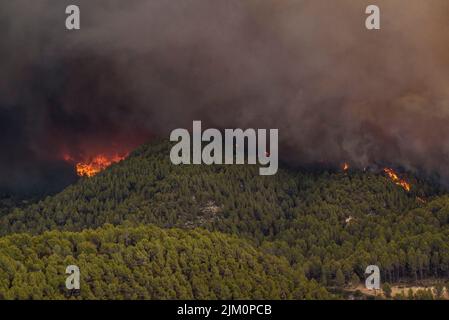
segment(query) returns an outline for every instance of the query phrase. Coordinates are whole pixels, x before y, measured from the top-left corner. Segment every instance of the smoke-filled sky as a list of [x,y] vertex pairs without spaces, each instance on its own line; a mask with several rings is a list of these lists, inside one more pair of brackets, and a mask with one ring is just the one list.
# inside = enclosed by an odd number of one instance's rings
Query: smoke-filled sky
[[[344,161],[360,167],[376,163],[385,163],[439,174],[449,179],[449,2],[445,0],[387,0],[365,1],[343,0],[192,0],[174,1],[152,0],[39,1],[15,0],[0,2],[0,188],[36,186],[62,176],[64,181],[71,168],[60,159],[67,152],[76,157],[89,156],[96,152],[125,151],[155,136],[167,137],[173,128],[192,126],[192,120],[203,120],[209,127],[230,128],[280,128],[281,155],[296,163],[328,162],[338,164]],[[81,31],[65,30],[65,6],[76,3],[81,9]],[[365,7],[375,3],[381,7],[381,31],[365,30]]]

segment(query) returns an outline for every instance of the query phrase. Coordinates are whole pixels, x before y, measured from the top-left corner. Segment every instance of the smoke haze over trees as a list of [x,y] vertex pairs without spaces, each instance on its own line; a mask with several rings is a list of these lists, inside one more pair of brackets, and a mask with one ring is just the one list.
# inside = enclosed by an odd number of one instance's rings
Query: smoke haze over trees
[[297,164],[323,162],[337,164],[346,161],[357,167],[385,163],[437,173],[448,179],[449,98],[448,81],[449,57],[448,50],[449,4],[446,0],[422,1],[377,0],[376,4],[381,8],[381,30],[372,32],[364,29],[365,9],[370,2],[345,0],[227,1],[189,0],[185,1],[137,0],[124,2],[116,0],[76,1],[81,9],[81,31],[69,32],[64,28],[65,10],[70,1],[31,1],[15,0],[0,4],[0,139],[0,187],[19,188],[25,183],[38,185],[52,174],[64,180],[71,168],[60,161],[63,153],[85,154],[132,148],[155,136],[166,136],[174,128],[191,126],[191,120],[201,120],[212,128],[240,127],[279,128],[283,157]]

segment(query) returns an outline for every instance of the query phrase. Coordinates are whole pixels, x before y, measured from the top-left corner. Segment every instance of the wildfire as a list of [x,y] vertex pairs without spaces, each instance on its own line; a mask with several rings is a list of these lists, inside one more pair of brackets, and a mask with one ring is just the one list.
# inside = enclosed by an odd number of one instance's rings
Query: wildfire
[[78,162],[72,157],[69,155],[64,155],[63,157],[65,161],[72,162],[76,163],[75,168],[78,176],[83,177],[92,177],[105,169],[114,163],[120,162],[125,159],[127,155],[123,156],[116,154],[112,156],[107,156],[103,154],[98,155],[93,157],[87,160]]
[[393,169],[389,168],[384,168],[384,171],[388,176],[396,185],[400,186],[408,192],[411,190],[411,185],[397,175]]
[[345,162],[342,166],[343,171],[348,171],[350,167],[348,163]]

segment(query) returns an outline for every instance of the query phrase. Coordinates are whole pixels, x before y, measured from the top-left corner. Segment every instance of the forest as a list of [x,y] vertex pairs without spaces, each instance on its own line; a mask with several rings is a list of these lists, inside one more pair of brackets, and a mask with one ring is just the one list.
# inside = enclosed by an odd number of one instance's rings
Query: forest
[[62,299],[70,297],[64,286],[66,276],[62,267],[72,264],[77,264],[81,271],[81,288],[78,299],[298,299],[327,298],[331,297],[328,292],[314,281],[307,281],[301,270],[292,268],[285,259],[264,253],[244,241],[231,236],[200,230],[163,229],[153,226],[129,227],[125,226],[115,227],[108,224],[97,230],[86,230],[79,233],[72,232],[50,231],[38,236],[32,236],[25,234],[11,235],[0,239],[0,299]]
[[[169,155],[171,144],[165,140],[139,147],[125,160],[114,165],[92,178],[84,178],[57,194],[26,206],[7,210],[0,218],[0,298],[65,298],[63,273],[69,261],[87,270],[84,288],[78,298],[157,299],[186,298],[248,298],[303,299],[342,298],[335,290],[363,283],[365,267],[373,263],[380,267],[382,283],[418,283],[431,280],[444,286],[449,278],[449,197],[436,183],[427,181],[410,174],[405,174],[412,187],[409,192],[394,183],[380,171],[341,170],[298,168],[281,165],[276,176],[259,176],[257,166],[245,165],[237,166],[211,165],[174,166],[170,162]],[[223,258],[229,270],[221,270]],[[24,283],[36,284],[27,288]]]

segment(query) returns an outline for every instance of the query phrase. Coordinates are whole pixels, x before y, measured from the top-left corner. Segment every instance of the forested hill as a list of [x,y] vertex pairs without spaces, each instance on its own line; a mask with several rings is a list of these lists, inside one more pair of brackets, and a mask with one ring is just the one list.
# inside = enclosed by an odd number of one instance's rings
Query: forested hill
[[262,253],[244,241],[231,236],[199,230],[161,229],[153,226],[127,227],[116,227],[106,225],[100,229],[84,231],[77,233],[53,231],[37,236],[19,234],[0,238],[0,299],[63,299],[69,297],[64,286],[66,277],[65,266],[76,264],[80,269],[82,287],[78,299],[306,299],[322,299],[332,297],[314,281],[308,281],[300,270],[294,270],[285,259]]
[[[106,223],[119,224],[127,220],[143,223],[154,223],[166,227],[207,225],[225,231],[237,232],[254,236],[262,240],[276,235],[285,228],[289,228],[292,220],[304,214],[309,215],[325,216],[332,211],[336,214],[334,218],[342,221],[350,216],[380,216],[393,212],[398,214],[420,206],[414,194],[408,194],[385,177],[378,174],[356,172],[352,173],[333,173],[325,172],[315,173],[282,169],[274,176],[259,176],[256,166],[173,166],[169,159],[170,144],[161,142],[143,146],[134,152],[128,159],[112,166],[95,177],[82,179],[59,194],[45,199],[24,209],[18,208],[0,220],[1,233],[23,232],[40,233],[47,230],[61,229],[75,231],[100,226]],[[427,191],[425,186],[417,190],[421,194]]]
[[100,227],[106,223],[119,225],[127,221],[133,224],[154,224],[160,227],[202,228],[236,235],[246,239],[265,252],[284,257],[293,266],[300,265],[309,278],[313,278],[328,286],[339,286],[362,279],[366,265],[376,264],[381,267],[383,278],[389,281],[408,278],[449,277],[449,198],[444,196],[432,196],[432,188],[408,176],[413,186],[411,192],[407,192],[381,173],[359,172],[339,172],[280,169],[277,175],[264,177],[258,175],[258,166],[173,166],[169,159],[170,143],[161,142],[143,146],[137,150],[126,160],[113,166],[91,179],[83,179],[59,194],[23,209],[17,209],[0,219],[0,231],[3,235],[18,232],[38,234],[48,230],[80,231],[86,228]]

